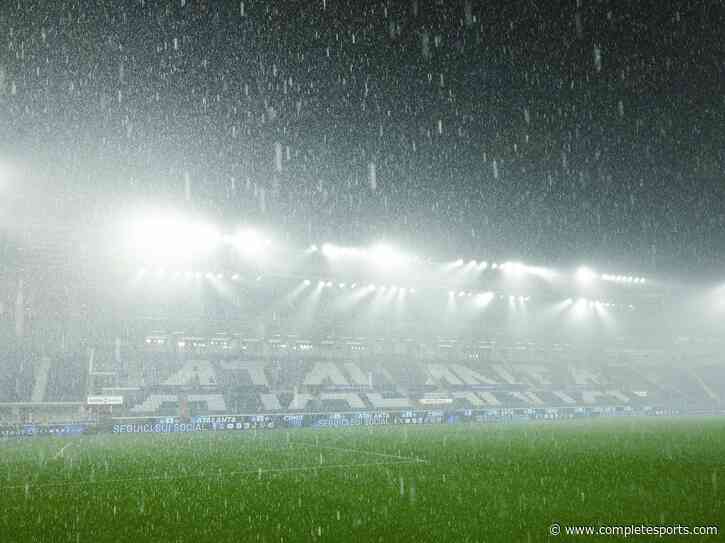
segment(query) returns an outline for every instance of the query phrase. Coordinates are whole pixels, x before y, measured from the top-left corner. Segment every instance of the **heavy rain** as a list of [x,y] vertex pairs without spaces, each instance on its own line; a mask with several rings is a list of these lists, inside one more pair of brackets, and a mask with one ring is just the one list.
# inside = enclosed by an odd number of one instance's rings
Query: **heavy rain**
[[296,541],[461,542],[612,540],[718,541],[725,516],[725,332],[725,3],[721,0],[651,2],[509,0],[0,0],[0,542],[292,542]]

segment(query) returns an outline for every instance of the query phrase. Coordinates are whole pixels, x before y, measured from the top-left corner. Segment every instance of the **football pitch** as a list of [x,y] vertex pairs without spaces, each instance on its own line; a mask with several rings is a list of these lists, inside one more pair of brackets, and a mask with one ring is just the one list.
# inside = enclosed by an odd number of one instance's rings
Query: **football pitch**
[[[181,434],[129,434],[0,441],[0,542],[290,542],[297,541],[414,542],[643,541],[718,541],[723,536],[573,536],[562,533],[568,525],[718,526],[725,531],[725,419],[649,419],[638,418],[496,425],[406,426],[278,430]],[[554,522],[562,528],[559,536],[549,533]]]

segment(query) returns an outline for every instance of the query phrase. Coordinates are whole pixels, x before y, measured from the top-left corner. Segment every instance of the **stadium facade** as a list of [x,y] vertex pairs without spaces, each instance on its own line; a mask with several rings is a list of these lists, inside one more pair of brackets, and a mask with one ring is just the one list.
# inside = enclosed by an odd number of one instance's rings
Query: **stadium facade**
[[320,426],[569,417],[617,414],[712,412],[720,409],[725,386],[720,344],[700,301],[707,296],[666,280],[610,270],[605,272],[583,267],[561,269],[513,260],[475,257],[434,260],[383,244],[357,248],[325,244],[296,247],[288,240],[276,240],[247,228],[228,235],[211,228],[146,221],[134,235],[97,235],[91,249],[66,245],[4,245],[2,333],[3,337],[0,418],[7,425],[46,423],[45,431],[78,428],[68,423],[100,423],[116,431],[194,431],[206,429],[312,425]]

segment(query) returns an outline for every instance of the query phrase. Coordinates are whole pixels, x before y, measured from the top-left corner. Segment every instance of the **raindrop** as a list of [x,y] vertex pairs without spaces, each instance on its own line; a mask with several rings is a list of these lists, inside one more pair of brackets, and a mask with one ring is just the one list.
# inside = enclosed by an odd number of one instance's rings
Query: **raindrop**
[[597,72],[601,72],[602,66],[602,54],[600,46],[595,44],[593,53],[594,59],[594,65]]

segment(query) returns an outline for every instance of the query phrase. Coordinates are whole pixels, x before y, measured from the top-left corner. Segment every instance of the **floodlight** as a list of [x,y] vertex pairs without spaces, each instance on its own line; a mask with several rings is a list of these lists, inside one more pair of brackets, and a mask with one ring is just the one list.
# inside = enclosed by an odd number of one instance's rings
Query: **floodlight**
[[502,269],[508,274],[517,276],[523,274],[526,270],[526,266],[519,262],[507,262],[500,266],[501,270]]
[[247,229],[238,232],[232,239],[232,243],[239,252],[246,256],[253,257],[261,256],[265,250],[271,245],[271,241],[253,229]]
[[367,251],[367,255],[376,266],[389,268],[392,267],[398,267],[406,263],[407,259],[408,258],[392,247],[386,244],[378,244]]
[[584,266],[577,269],[576,274],[576,280],[583,284],[589,284],[598,277],[594,271],[587,267]]

